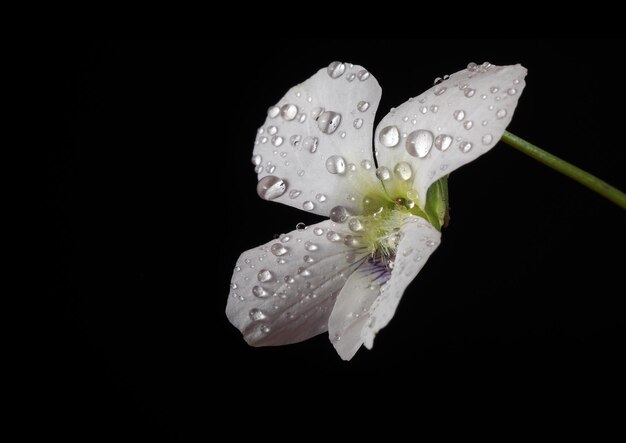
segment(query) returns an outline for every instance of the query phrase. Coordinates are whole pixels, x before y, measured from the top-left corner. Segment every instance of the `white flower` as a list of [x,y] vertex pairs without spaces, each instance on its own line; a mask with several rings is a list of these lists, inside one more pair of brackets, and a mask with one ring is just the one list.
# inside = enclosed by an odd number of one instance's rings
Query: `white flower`
[[259,179],[257,192],[263,198],[329,217],[326,221],[282,235],[279,239],[245,252],[240,257],[234,271],[226,312],[229,319],[243,334],[246,341],[253,346],[282,345],[301,341],[326,331],[340,356],[350,360],[363,343],[371,349],[375,336],[392,318],[404,291],[439,244],[447,193],[445,178],[452,171],[484,154],[497,143],[511,119],[524,85],[526,69],[521,66],[470,65],[396,108],[383,118],[374,133],[374,145],[379,168],[375,168],[372,153],[372,132],[375,113],[381,96],[381,89],[375,78],[363,67],[347,63],[333,62],[303,83],[292,88],[276,105],[269,108],[265,124],[258,130],[252,160]]

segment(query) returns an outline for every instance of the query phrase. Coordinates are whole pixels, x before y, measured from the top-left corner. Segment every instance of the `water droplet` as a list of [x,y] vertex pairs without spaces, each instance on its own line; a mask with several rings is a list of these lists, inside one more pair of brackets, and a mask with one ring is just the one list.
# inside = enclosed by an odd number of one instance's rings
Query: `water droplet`
[[511,96],[515,95],[517,93],[517,89],[515,88],[510,88],[507,90],[507,94]]
[[336,206],[331,209],[330,214],[330,219],[334,222],[339,223],[343,223],[348,218],[349,214],[348,210],[343,206]]
[[267,168],[267,172],[271,174],[275,171],[276,168],[277,167],[269,162],[268,163]]
[[363,160],[361,163],[361,167],[366,170],[370,170],[372,167],[372,162],[368,160]]
[[369,107],[370,106],[369,102],[365,101],[360,101],[357,105],[357,109],[361,112],[365,112]]
[[263,144],[267,142],[268,138],[264,136],[259,139],[260,143],[261,143]]
[[398,128],[395,126],[387,126],[380,131],[379,136],[379,140],[384,146],[389,147],[394,147],[398,145],[400,138],[400,134]]
[[311,275],[311,272],[307,269],[303,267],[299,267],[297,270],[298,275],[302,276],[303,277],[307,277]]
[[438,86],[434,88],[434,94],[438,96],[439,96],[446,92],[447,88],[444,86]]
[[348,224],[349,228],[354,232],[358,232],[363,231],[364,227],[362,223],[357,217],[350,219],[349,223]]
[[435,79],[433,83],[433,85],[436,85],[442,82],[444,80],[440,77],[439,77],[435,78]]
[[303,209],[309,211],[313,210],[315,207],[314,203],[310,201],[305,201],[302,205]]
[[238,287],[239,286],[235,283],[231,283],[230,287],[231,287],[232,290],[236,290]]
[[426,157],[429,153],[432,147],[434,139],[433,133],[427,130],[418,130],[410,133],[406,140],[405,146],[408,153],[412,156],[422,158]]
[[283,141],[284,141],[283,137],[279,136],[275,136],[273,137],[272,138],[272,144],[277,147],[282,145]]
[[287,188],[287,186],[283,180],[278,177],[269,175],[264,177],[260,179],[257,185],[257,192],[260,197],[266,200],[272,200],[277,198],[284,194]]
[[477,67],[477,64],[473,62],[470,62],[467,66],[467,70],[471,71],[475,71]]
[[318,250],[318,246],[316,244],[309,241],[307,241],[306,243],[305,241],[304,247],[306,250],[311,252],[316,251]]
[[469,88],[465,90],[464,95],[469,98],[474,96],[476,91],[474,90],[476,89],[469,89]]
[[453,117],[458,121],[462,121],[465,117],[465,112],[462,110],[457,110],[453,112]]
[[357,76],[360,81],[364,81],[368,79],[370,76],[370,74],[367,70],[363,69],[364,70],[360,70],[357,74]]
[[252,292],[255,297],[262,298],[267,298],[270,294],[270,293],[260,286],[255,286],[252,288]]
[[274,135],[278,132],[278,128],[275,126],[269,126],[267,129],[268,134],[270,135]]
[[281,234],[279,237],[280,241],[284,243],[286,243],[290,241],[291,237],[289,235]]
[[473,125],[473,121],[469,120],[467,120],[463,123],[463,127],[467,130],[471,129]]
[[334,61],[328,66],[327,71],[329,76],[334,79],[339,78],[345,71],[346,67],[344,63],[338,61]]
[[336,333],[330,340],[332,343],[336,343],[340,341],[341,340],[341,336],[340,335]]
[[306,255],[303,257],[303,261],[307,263],[312,263],[316,260],[314,258],[308,255]]
[[356,78],[356,74],[352,73],[347,76],[347,81],[349,82],[351,82]]
[[490,88],[490,92],[494,94],[498,92],[499,90],[499,88],[494,86]]
[[479,97],[483,100],[487,99],[487,95],[485,94],[483,94]]
[[320,202],[325,202],[327,199],[326,195],[321,193],[318,193],[316,196],[316,200]]
[[379,180],[383,181],[387,181],[391,178],[391,174],[389,169],[388,168],[383,166],[384,167],[379,167],[376,171],[376,176]]
[[520,81],[519,79],[515,79],[514,81],[513,79],[513,83],[517,85],[518,83],[519,85]]
[[295,281],[296,280],[292,277],[288,275],[283,278],[284,282],[288,284],[293,284]]
[[296,116],[298,112],[298,109],[296,105],[290,104],[286,104],[281,107],[281,115],[284,119],[289,121],[293,120]]
[[420,111],[422,114],[426,114],[428,110],[429,109],[425,106],[421,106],[423,107],[420,107]]
[[346,235],[344,238],[344,245],[345,245],[349,247],[358,247],[360,243],[358,239],[351,235]]
[[307,136],[302,142],[302,145],[303,149],[307,150],[312,153],[316,152],[318,148],[319,139],[316,137]]
[[329,173],[334,174],[341,174],[345,173],[346,167],[345,159],[340,156],[334,155],[329,157],[326,161],[326,168]]
[[261,156],[257,154],[252,156],[251,161],[253,164],[257,166],[261,164],[262,161],[262,157]]
[[319,227],[318,227],[313,230],[313,231],[316,236],[320,236],[324,233],[324,229]]
[[241,271],[241,267],[240,266],[236,266],[235,269],[235,271],[239,272]]
[[469,152],[472,148],[472,143],[467,141],[464,141],[460,143],[459,148],[461,151],[461,152],[465,153]]
[[300,222],[296,224],[296,230],[301,232],[302,231],[306,230],[306,224],[302,222]]
[[262,325],[260,328],[260,331],[264,334],[266,334],[270,332],[271,331],[270,327],[266,325]]
[[485,134],[482,138],[482,142],[484,145],[488,145],[492,142],[493,138],[494,137],[490,134]]
[[319,128],[323,133],[330,134],[334,133],[339,126],[341,122],[341,114],[331,111],[326,111],[319,116],[317,123]]
[[288,250],[285,246],[279,243],[276,243],[272,245],[270,249],[273,255],[278,256],[282,256],[286,254],[287,254]]
[[315,107],[311,112],[311,117],[315,120],[317,120],[320,116],[321,114],[325,112],[325,108],[323,107]]
[[258,280],[261,282],[267,282],[271,281],[274,277],[273,273],[270,271],[266,269],[261,269],[257,275]]
[[443,152],[447,150],[451,145],[454,139],[450,136],[445,134],[439,134],[435,139],[434,144],[437,149]]
[[482,126],[486,126],[488,125],[488,121],[487,120],[483,120],[481,123]]
[[292,135],[290,138],[290,144],[293,146],[298,146],[302,138],[301,135]]
[[339,134],[339,135],[343,140],[346,136],[346,132],[345,131],[341,131]]
[[496,117],[499,119],[504,119],[502,118],[506,117],[507,113],[506,109],[499,109],[496,113]]
[[301,191],[297,190],[294,189],[289,192],[289,197],[292,199],[294,199],[298,197],[301,193]]
[[342,240],[342,239],[341,235],[335,232],[336,231],[329,230],[326,235],[326,237],[329,241],[334,242],[338,242]]
[[351,163],[350,162],[347,166],[347,169],[352,172],[355,172],[357,168],[355,164]]
[[305,174],[305,171],[302,169],[301,169],[297,171],[297,175],[301,177]]
[[358,118],[354,120],[353,125],[356,129],[360,129],[363,125],[363,121],[364,122],[362,118]]
[[412,169],[409,163],[405,162],[400,162],[395,165],[394,170],[394,174],[402,180],[409,180],[412,176]]
[[270,118],[274,118],[278,116],[280,112],[280,108],[277,106],[273,106],[269,108],[268,109],[267,114]]
[[307,115],[304,113],[300,113],[299,115],[298,113],[297,119],[299,123],[304,123],[306,121]]
[[440,108],[436,105],[431,105],[430,109],[432,113],[437,113],[439,109]]
[[428,247],[432,247],[437,245],[437,243],[435,241],[429,240],[425,242]]
[[259,309],[253,308],[255,309],[250,310],[249,314],[250,318],[254,321],[259,321],[264,319],[267,318],[267,317],[264,312]]

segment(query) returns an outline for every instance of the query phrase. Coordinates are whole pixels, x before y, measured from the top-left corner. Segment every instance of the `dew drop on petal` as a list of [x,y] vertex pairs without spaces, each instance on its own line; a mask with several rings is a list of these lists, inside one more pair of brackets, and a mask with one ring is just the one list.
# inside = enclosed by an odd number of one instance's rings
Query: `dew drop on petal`
[[394,147],[398,145],[400,138],[400,134],[398,128],[395,126],[387,126],[380,131],[379,136],[379,140],[383,146],[388,147]]
[[440,134],[435,138],[434,143],[435,147],[442,152],[447,150],[451,145],[453,141],[452,137],[446,134]]
[[402,180],[409,180],[412,176],[413,173],[410,164],[406,162],[400,162],[395,165],[394,170],[394,174],[399,178]]
[[278,116],[280,112],[280,108],[277,106],[273,106],[269,108],[268,109],[267,114],[270,118],[274,118]]
[[467,130],[471,129],[473,126],[473,121],[469,120],[467,120],[463,123],[463,127]]
[[299,231],[304,231],[306,228],[306,224],[302,222],[300,222],[296,224],[296,230]]
[[502,118],[506,117],[507,113],[506,109],[499,109],[496,113],[496,117],[499,119],[504,119]]
[[354,232],[359,232],[364,230],[364,227],[362,222],[357,218],[353,218],[349,221],[348,225],[350,229]]
[[444,86],[436,86],[434,90],[435,95],[439,96],[446,92],[447,88]]
[[476,91],[473,89],[472,89],[469,88],[464,91],[464,95],[469,98],[474,96]]
[[328,66],[327,71],[329,76],[334,79],[339,78],[345,71],[346,67],[344,63],[338,61],[334,61]]
[[296,105],[290,104],[286,104],[281,107],[281,116],[286,120],[290,121],[294,119],[298,113],[298,109]]
[[286,254],[287,254],[288,250],[285,246],[279,243],[276,243],[271,246],[270,250],[273,255],[278,256],[282,256]]
[[274,135],[278,132],[278,128],[275,126],[269,126],[267,129],[268,134],[270,135]]
[[453,112],[453,117],[458,121],[462,121],[465,117],[465,112],[462,110],[457,110]]
[[346,163],[344,158],[340,156],[334,155],[328,158],[325,163],[327,171],[332,174],[341,174],[345,173],[346,169]]
[[391,178],[391,174],[389,169],[387,167],[381,166],[383,167],[379,167],[376,171],[376,176],[379,180],[383,181],[387,181]]
[[305,201],[302,205],[302,208],[305,210],[310,211],[314,209],[315,208],[315,204],[313,202],[309,201]]
[[364,122],[362,118],[358,118],[354,120],[353,125],[356,129],[360,129],[363,125],[363,121]]
[[257,192],[260,197],[266,200],[272,200],[277,198],[284,194],[287,188],[287,186],[283,180],[275,176],[268,175],[260,179],[257,185]]
[[318,227],[313,230],[313,231],[316,236],[320,236],[324,233],[324,229],[319,227]]
[[316,244],[309,241],[307,241],[306,243],[305,241],[304,247],[306,250],[311,252],[316,251],[318,250],[318,246]]
[[260,286],[255,286],[252,288],[252,292],[255,297],[260,298],[267,298],[270,294],[270,293]]
[[511,96],[515,95],[517,93],[517,89],[515,88],[510,88],[507,90],[507,94]]
[[370,73],[368,71],[363,69],[364,70],[360,70],[357,74],[357,78],[361,81],[365,81],[366,80],[370,77]]
[[472,148],[472,143],[467,141],[464,141],[460,143],[459,148],[461,151],[461,152],[465,153],[469,152]]
[[270,271],[266,269],[261,269],[257,275],[257,279],[261,282],[267,282],[271,281],[274,277],[273,273]]
[[315,153],[317,151],[318,147],[319,139],[316,137],[307,136],[302,142],[302,145],[303,149],[307,150],[311,153]]
[[405,144],[406,149],[408,153],[412,156],[422,158],[426,157],[429,153],[432,147],[434,141],[434,137],[432,132],[425,130],[421,129],[416,131],[411,132],[407,137]]
[[370,106],[369,102],[365,101],[360,101],[357,105],[357,109],[361,112],[365,112],[369,107]]
[[253,308],[255,309],[250,310],[249,315],[250,318],[254,321],[259,321],[265,319],[266,317],[265,313],[259,309]]
[[368,160],[363,160],[361,163],[361,167],[366,170],[370,170],[372,167],[372,162]]
[[325,108],[321,107],[315,107],[311,112],[311,117],[316,120],[321,116],[321,114],[325,112]]
[[329,230],[326,235],[326,237],[329,241],[334,242],[338,242],[342,240],[342,239],[341,235],[334,231],[330,230]]
[[489,145],[493,140],[493,136],[490,134],[484,134],[482,138],[482,143],[485,145]]
[[262,157],[261,156],[257,154],[258,155],[253,155],[252,159],[251,157],[251,162],[256,166],[260,165],[262,161]]
[[336,206],[331,209],[330,214],[330,219],[334,222],[339,223],[343,223],[348,218],[349,214],[348,210],[343,206]]
[[334,133],[339,126],[341,122],[341,114],[331,111],[327,111],[322,113],[319,117],[317,121],[318,127],[322,132],[326,134],[330,134]]
[[299,145],[302,138],[301,135],[292,135],[290,138],[290,144],[295,147],[296,147]]
[[289,192],[289,197],[292,199],[294,199],[298,197],[301,193],[301,191],[297,190],[294,189]]
[[326,195],[321,193],[318,193],[316,196],[316,200],[320,202],[325,202],[327,199]]
[[272,137],[272,144],[277,147],[282,145],[283,141],[284,141],[283,137],[277,135]]

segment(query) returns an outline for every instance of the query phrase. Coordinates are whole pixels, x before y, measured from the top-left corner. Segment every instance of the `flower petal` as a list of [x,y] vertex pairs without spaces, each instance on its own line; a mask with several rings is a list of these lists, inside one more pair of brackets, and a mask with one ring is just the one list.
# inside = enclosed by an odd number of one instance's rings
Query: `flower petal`
[[490,150],[500,139],[505,129],[510,122],[519,98],[525,86],[526,69],[520,65],[500,67],[486,63],[479,66],[472,64],[418,96],[399,106],[382,119],[375,132],[375,145],[379,165],[388,167],[391,171],[398,162],[408,162],[413,169],[415,178],[413,186],[417,192],[420,207],[424,207],[427,190],[433,182]]
[[390,279],[382,286],[380,296],[375,300],[370,309],[368,326],[362,330],[362,339],[368,349],[372,348],[375,335],[390,322],[406,288],[417,275],[431,255],[440,243],[441,233],[421,217],[409,217],[402,226],[402,237],[398,246],[395,263]]
[[265,346],[282,345],[302,341],[326,331],[328,327],[328,319],[337,295],[350,275],[368,253],[363,249],[356,250],[343,244],[344,232],[331,221],[327,220],[300,230],[293,231],[260,247],[244,252],[239,258],[232,277],[230,294],[226,309],[227,317],[242,333],[249,344],[255,346]]
[[350,361],[365,340],[368,349],[372,347],[374,335],[381,329],[386,326],[393,316],[404,291],[421,269],[440,241],[440,233],[421,217],[409,216],[403,223],[401,230],[402,234],[392,271],[383,275],[373,267],[369,267],[365,264],[352,274],[341,291],[338,297],[329,320],[329,337],[341,358]]
[[374,116],[381,96],[381,89],[375,78],[361,66],[335,62],[323,69],[304,82],[290,89],[276,105],[269,108],[265,124],[258,130],[252,161],[258,174],[259,182],[257,190],[262,198],[273,200],[327,217],[334,206],[345,206],[353,213],[359,213],[363,194],[368,186],[380,187],[374,175],[372,151],[372,136]]

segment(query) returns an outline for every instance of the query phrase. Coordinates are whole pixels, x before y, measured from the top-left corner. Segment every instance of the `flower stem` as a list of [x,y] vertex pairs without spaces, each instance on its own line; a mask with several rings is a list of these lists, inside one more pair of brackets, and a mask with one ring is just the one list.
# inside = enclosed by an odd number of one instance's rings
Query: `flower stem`
[[502,137],[502,141],[529,156],[551,168],[569,177],[608,199],[623,209],[626,209],[626,194],[605,182],[581,169],[549,153],[515,135],[507,131],[505,131]]

